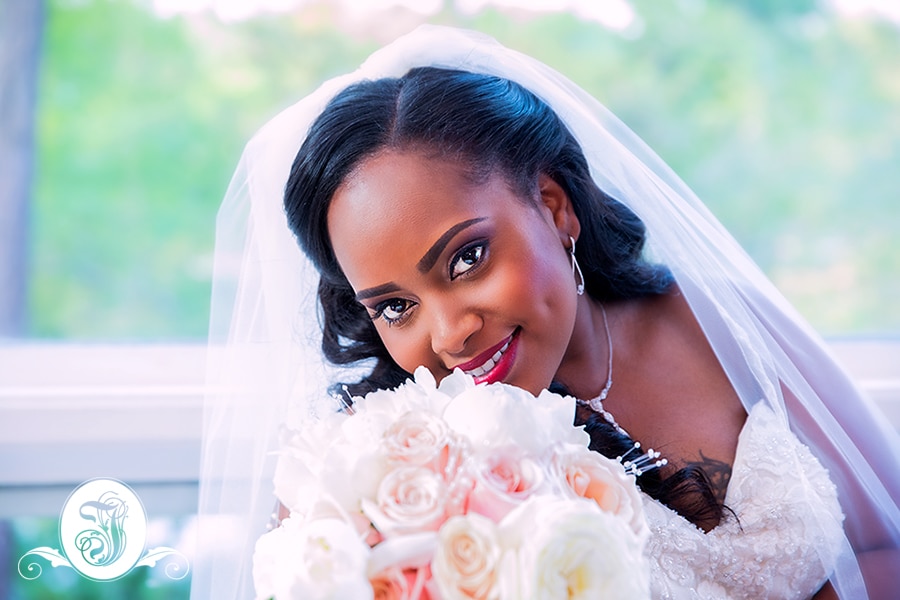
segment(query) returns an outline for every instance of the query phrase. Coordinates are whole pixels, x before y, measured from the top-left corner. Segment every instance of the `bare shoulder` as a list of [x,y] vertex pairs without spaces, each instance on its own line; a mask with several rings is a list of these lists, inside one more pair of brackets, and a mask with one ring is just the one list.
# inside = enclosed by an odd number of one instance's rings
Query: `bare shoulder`
[[619,337],[616,341],[622,350],[621,355],[626,364],[626,375],[634,378],[630,383],[651,399],[671,403],[676,399],[682,411],[695,407],[703,411],[718,406],[743,410],[732,386],[686,300],[676,287],[667,294],[629,302],[618,313]]
[[665,295],[631,302],[613,308],[617,378],[607,403],[608,408],[635,438],[664,452],[674,468],[692,465],[702,466],[712,480],[717,492],[723,496],[729,479],[739,435],[747,418],[742,404],[680,290],[675,288]]

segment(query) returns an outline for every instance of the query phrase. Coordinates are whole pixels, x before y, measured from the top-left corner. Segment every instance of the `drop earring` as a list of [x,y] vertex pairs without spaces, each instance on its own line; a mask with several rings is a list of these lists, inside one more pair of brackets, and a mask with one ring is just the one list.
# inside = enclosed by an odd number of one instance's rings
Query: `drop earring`
[[584,276],[575,256],[575,240],[571,235],[569,237],[570,241],[570,247],[568,251],[570,255],[572,266],[572,272],[573,276],[576,280],[576,291],[579,296],[584,294],[585,289]]

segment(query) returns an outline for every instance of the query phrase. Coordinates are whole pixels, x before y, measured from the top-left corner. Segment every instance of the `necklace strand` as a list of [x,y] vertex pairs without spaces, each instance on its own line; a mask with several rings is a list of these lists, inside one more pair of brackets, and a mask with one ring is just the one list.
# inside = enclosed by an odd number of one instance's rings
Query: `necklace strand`
[[612,373],[613,363],[613,346],[612,339],[609,327],[607,314],[604,305],[600,304],[604,327],[606,335],[608,350],[608,361],[607,380],[601,392],[595,397],[588,401],[578,400],[579,403],[587,406],[597,413],[603,416],[619,433],[628,436],[627,432],[617,424],[612,414],[605,410],[602,404],[608,395],[613,383]]
[[608,348],[608,368],[607,372],[608,376],[605,385],[600,394],[588,403],[593,407],[594,404],[602,405],[602,403],[606,398],[609,392],[613,382],[612,376],[613,358],[613,346],[607,316],[604,305],[600,304],[606,336]]
[[[604,305],[600,304],[607,341],[608,349],[608,364],[607,381],[599,394],[589,401],[577,400],[579,404],[584,405],[600,415],[622,435],[631,438],[629,434],[618,424],[612,414],[604,409],[602,404],[612,387],[613,345],[606,312]],[[650,448],[647,452],[641,452],[641,443],[633,440],[633,446],[623,456],[618,456],[617,460],[621,463],[627,472],[637,477],[649,470],[660,468],[668,463],[667,459],[661,457],[661,453]]]

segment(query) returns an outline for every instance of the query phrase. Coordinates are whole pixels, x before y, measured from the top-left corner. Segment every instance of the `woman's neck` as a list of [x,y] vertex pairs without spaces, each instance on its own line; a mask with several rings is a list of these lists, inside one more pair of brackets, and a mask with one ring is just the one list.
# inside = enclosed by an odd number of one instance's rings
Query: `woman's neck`
[[[585,294],[579,298],[575,322],[571,339],[556,374],[556,381],[564,386],[576,397],[586,399],[594,398],[604,387],[607,382],[610,346],[603,314],[604,307],[598,302]],[[621,303],[612,303],[605,305],[607,314],[606,319],[609,326],[609,335],[614,337],[613,325]]]

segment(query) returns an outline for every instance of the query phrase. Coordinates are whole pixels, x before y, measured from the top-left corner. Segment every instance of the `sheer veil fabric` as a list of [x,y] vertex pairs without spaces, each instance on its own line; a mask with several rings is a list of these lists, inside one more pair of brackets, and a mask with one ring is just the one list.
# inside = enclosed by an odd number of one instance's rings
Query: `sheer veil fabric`
[[633,209],[647,225],[649,255],[670,267],[746,409],[765,401],[787,422],[832,474],[845,515],[846,540],[832,580],[843,599],[866,597],[854,551],[900,546],[900,441],[871,402],[861,396],[827,352],[824,345],[693,193],[641,140],[592,97],[552,69],[479,33],[424,25],[373,54],[356,72],[331,80],[265,125],[248,143],[222,205],[218,218],[200,501],[199,540],[191,595],[196,598],[252,597],[251,557],[255,540],[264,532],[275,504],[272,481],[276,467],[279,434],[285,424],[296,427],[337,405],[325,392],[331,382],[353,378],[327,365],[321,355],[316,293],[318,275],[298,247],[287,226],[282,206],[284,186],[292,163],[309,126],[334,94],[356,80],[402,75],[412,67],[428,65],[488,73],[515,80],[549,103],[580,141],[598,186]]

